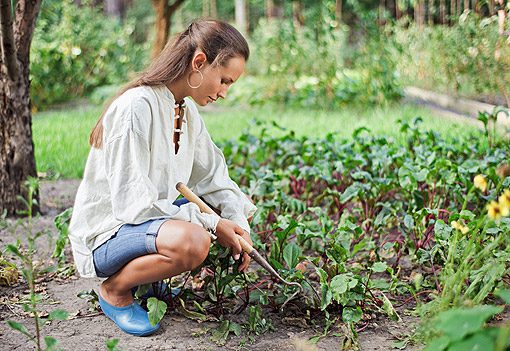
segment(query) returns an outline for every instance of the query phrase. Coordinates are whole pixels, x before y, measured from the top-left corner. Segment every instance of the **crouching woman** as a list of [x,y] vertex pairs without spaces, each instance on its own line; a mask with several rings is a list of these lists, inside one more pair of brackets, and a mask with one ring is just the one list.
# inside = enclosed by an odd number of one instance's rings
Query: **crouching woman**
[[[124,332],[140,336],[153,334],[160,325],[151,326],[147,312],[133,300],[132,289],[140,285],[159,281],[196,268],[206,259],[210,244],[210,232],[215,232],[221,245],[230,248],[236,260],[242,255],[238,235],[250,242],[248,219],[257,210],[229,177],[224,157],[211,139],[193,101],[203,106],[225,97],[229,88],[243,72],[249,53],[247,42],[235,28],[224,22],[208,20],[195,21],[162,51],[146,71],[125,87],[105,110],[91,134],[91,147],[82,181],[78,190],[70,226],[70,237],[75,263],[81,276],[106,278],[99,287],[99,302],[104,313]],[[221,211],[222,218],[202,213],[194,203],[175,203],[179,195],[174,186],[179,182],[186,184],[211,205]],[[251,259],[244,253],[240,270],[246,270]]]

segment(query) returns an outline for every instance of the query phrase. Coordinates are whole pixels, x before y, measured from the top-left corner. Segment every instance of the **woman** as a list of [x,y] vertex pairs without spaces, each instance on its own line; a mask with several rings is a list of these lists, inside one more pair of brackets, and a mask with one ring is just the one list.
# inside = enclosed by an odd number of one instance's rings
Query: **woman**
[[[210,244],[210,232],[215,232],[221,245],[231,249],[235,259],[240,259],[241,249],[237,236],[241,236],[251,243],[247,219],[257,210],[229,177],[224,157],[212,141],[196,108],[189,97],[202,106],[225,97],[228,89],[241,75],[249,55],[248,45],[240,33],[230,25],[219,21],[195,21],[170,44],[140,77],[127,85],[107,108],[91,133],[90,142],[92,146],[84,173],[84,177],[77,194],[70,226],[70,238],[78,271],[82,277],[106,277],[99,289],[99,300],[102,311],[126,333],[142,336],[155,332],[160,326],[150,326],[147,312],[133,300],[131,289],[139,285],[156,282],[196,268],[206,259]],[[208,203],[221,211],[222,219],[200,212],[196,205],[188,203],[178,207],[174,203],[178,196],[175,186],[179,181],[187,184]],[[248,268],[250,257],[244,253],[240,271]]]

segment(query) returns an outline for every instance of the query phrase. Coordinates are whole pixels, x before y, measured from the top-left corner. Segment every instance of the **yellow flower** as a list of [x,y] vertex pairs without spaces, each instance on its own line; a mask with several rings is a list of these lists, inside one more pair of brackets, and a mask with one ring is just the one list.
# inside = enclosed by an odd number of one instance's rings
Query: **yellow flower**
[[484,192],[487,190],[487,183],[486,178],[482,175],[478,174],[480,175],[475,176],[473,182],[475,187]]
[[506,189],[503,193],[499,198],[499,203],[500,207],[507,211],[507,213],[510,212],[510,189]]
[[504,216],[508,216],[510,212],[510,209],[500,206],[499,202],[493,201],[487,206],[488,212],[488,216],[492,219],[499,219]]
[[459,230],[462,234],[466,234],[469,230],[469,228],[462,223],[461,222],[453,221],[452,221],[451,225],[454,229]]

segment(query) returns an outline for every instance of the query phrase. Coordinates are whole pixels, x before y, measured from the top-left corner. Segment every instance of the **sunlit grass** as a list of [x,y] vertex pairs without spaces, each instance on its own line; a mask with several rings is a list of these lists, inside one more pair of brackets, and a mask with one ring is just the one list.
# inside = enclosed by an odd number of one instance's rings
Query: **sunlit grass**
[[426,108],[411,104],[391,104],[384,107],[349,107],[335,111],[329,111],[305,109],[284,109],[272,106],[234,109],[235,108],[218,109],[218,111],[202,112],[209,131],[215,140],[237,138],[242,131],[252,127],[249,122],[255,119],[268,122],[273,121],[286,129],[295,131],[297,136],[322,137],[332,132],[340,138],[349,138],[355,130],[361,127],[366,127],[374,134],[395,136],[399,134],[400,125],[397,120],[409,121],[418,116],[423,119],[422,127],[425,131],[431,129],[447,137],[451,137],[470,133],[478,129],[472,125],[438,116]]
[[[384,107],[369,107],[365,108],[351,107],[336,111],[327,111],[304,109],[284,109],[272,106],[243,108],[219,107],[203,111],[202,115],[214,140],[219,141],[239,137],[243,131],[249,129],[254,132],[251,121],[255,119],[268,122],[274,121],[284,128],[295,131],[298,136],[322,137],[329,133],[333,133],[342,138],[349,138],[357,128],[368,127],[374,134],[397,135],[399,130],[398,119],[409,120],[417,116],[423,117],[423,129],[432,129],[446,136],[457,136],[461,133],[470,133],[476,129],[472,126],[439,117],[425,108],[407,104],[395,104]],[[103,108],[96,106],[82,107],[38,113],[33,117],[33,129],[37,167],[40,172],[44,172],[65,178],[78,178],[82,176],[89,149],[88,138],[90,132]]]

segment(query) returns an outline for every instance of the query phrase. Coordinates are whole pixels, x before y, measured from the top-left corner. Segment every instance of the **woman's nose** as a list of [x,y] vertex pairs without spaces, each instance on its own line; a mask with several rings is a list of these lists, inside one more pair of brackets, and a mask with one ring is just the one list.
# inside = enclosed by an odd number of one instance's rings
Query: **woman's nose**
[[227,95],[227,92],[228,88],[226,87],[224,88],[218,92],[219,93],[217,94],[219,98],[220,96],[220,98],[225,99]]

